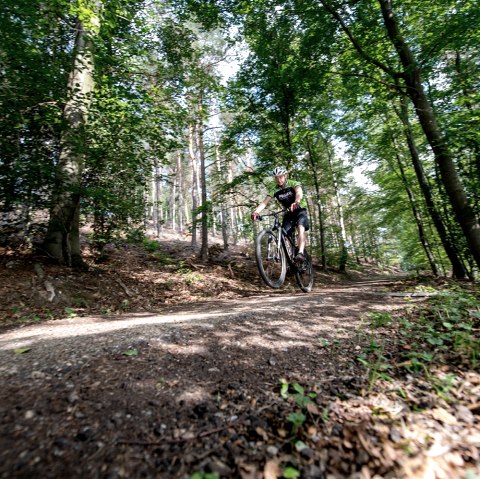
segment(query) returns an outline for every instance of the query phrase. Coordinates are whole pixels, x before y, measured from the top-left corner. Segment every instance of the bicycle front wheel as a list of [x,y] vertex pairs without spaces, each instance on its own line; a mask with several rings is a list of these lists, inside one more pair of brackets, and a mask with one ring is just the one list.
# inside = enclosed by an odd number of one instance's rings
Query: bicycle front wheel
[[256,237],[255,248],[257,265],[261,276],[265,283],[272,288],[277,289],[281,287],[284,282],[286,274],[286,262],[284,250],[278,247],[278,239],[272,230],[264,230]]
[[312,289],[314,281],[314,274],[312,261],[311,257],[306,250],[304,252],[305,260],[302,265],[298,265],[295,274],[295,278],[297,283],[303,292],[310,292]]

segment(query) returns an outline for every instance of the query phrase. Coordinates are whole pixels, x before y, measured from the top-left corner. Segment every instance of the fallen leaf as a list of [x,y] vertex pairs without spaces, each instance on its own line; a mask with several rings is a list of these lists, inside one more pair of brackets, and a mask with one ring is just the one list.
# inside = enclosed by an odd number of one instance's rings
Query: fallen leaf
[[268,440],[268,436],[265,430],[259,426],[255,428],[256,433],[266,441]]
[[451,414],[449,412],[442,408],[434,408],[432,412],[434,418],[446,424],[451,425],[455,424],[457,423],[457,419]]
[[316,415],[320,415],[320,413],[317,406],[313,403],[311,402],[307,404],[307,410],[312,414]]
[[281,474],[281,469],[280,469],[278,461],[273,459],[267,461],[264,468],[264,479],[277,479]]

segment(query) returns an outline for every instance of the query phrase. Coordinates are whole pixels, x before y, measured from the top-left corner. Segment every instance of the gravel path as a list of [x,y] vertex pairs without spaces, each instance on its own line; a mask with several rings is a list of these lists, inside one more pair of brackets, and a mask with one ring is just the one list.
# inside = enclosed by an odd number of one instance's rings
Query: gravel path
[[[0,335],[0,477],[130,478],[135,477],[189,478],[196,471],[216,473],[218,477],[232,477],[273,479],[281,476],[276,471],[280,465],[295,462],[291,453],[286,453],[290,443],[281,439],[284,418],[291,406],[278,395],[279,379],[310,385],[318,391],[319,402],[315,408],[340,412],[335,405],[338,397],[355,401],[365,379],[363,370],[353,361],[365,341],[358,335],[362,315],[370,311],[391,311],[406,306],[403,298],[376,295],[390,280],[375,281],[318,288],[311,293],[287,295],[275,293],[233,301],[213,301],[195,304],[170,306],[154,312],[119,316],[70,318],[11,330]],[[377,449],[350,458],[351,468],[338,454],[338,446],[329,443],[333,454],[327,462],[321,449],[298,455],[303,477],[353,477],[353,471],[369,466],[372,473],[390,471],[388,477],[395,477],[399,462],[382,463],[368,454],[378,454]],[[309,431],[320,442],[320,432],[315,432],[312,425]]]

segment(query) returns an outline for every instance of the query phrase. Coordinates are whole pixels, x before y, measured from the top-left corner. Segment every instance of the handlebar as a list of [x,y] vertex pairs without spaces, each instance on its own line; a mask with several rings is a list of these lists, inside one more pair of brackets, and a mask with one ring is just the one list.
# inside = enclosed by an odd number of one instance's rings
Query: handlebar
[[266,217],[272,217],[270,216],[278,217],[279,215],[288,213],[291,210],[287,209],[285,209],[280,211],[271,213],[269,214],[259,215],[258,217],[258,221],[260,221],[264,219]]

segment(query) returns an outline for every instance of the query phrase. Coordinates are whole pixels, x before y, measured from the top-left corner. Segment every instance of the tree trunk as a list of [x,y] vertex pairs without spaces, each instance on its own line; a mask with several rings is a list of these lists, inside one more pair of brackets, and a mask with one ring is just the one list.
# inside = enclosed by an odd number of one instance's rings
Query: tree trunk
[[[228,213],[227,208],[224,202],[222,201],[220,208],[221,234],[222,232],[223,246],[224,250],[228,250]],[[215,160],[217,172],[219,178],[222,183],[226,182],[225,167],[222,168],[222,162],[219,150],[219,146],[218,144],[216,130],[214,130],[215,152]]]
[[335,171],[334,171],[332,159],[330,153],[328,155],[328,159],[332,175],[334,189],[335,193],[337,216],[339,223],[341,235],[340,248],[339,272],[345,272],[348,259],[347,238],[344,220],[343,207],[339,191],[338,184]]
[[163,228],[164,220],[163,208],[162,199],[162,167],[158,164],[158,160],[156,165],[155,184],[155,198],[154,207],[156,212],[157,222],[157,237],[160,237]]
[[404,98],[400,98],[401,104],[400,110],[397,113],[402,122],[407,143],[418,182],[427,206],[428,211],[433,222],[446,253],[452,266],[452,273],[454,277],[460,279],[466,277],[466,271],[464,266],[458,255],[455,247],[450,239],[449,234],[440,214],[435,205],[431,188],[426,175],[418,152],[408,116],[408,107]]
[[310,142],[307,139],[307,150],[314,182],[316,199],[316,202],[318,210],[318,218],[319,232],[320,242],[321,264],[321,269],[326,271],[326,262],[325,239],[325,231],[323,219],[323,210],[321,202],[320,193],[319,181],[318,179],[317,170],[313,156],[313,153]]
[[208,216],[207,191],[206,175],[205,154],[203,132],[203,125],[199,124],[197,128],[197,141],[200,160],[200,170],[199,174],[200,178],[201,196],[201,247],[199,256],[202,261],[206,261],[208,258]]
[[[229,201],[229,206],[228,204],[229,212],[229,216],[231,223],[231,228],[232,242],[235,247],[238,241],[238,234],[236,210],[233,204],[233,201]],[[228,169],[228,182],[231,183],[234,177],[233,167],[231,162]]]
[[196,228],[197,218],[196,220],[197,212],[197,181],[198,175],[197,171],[198,167],[194,144],[195,126],[192,122],[189,129],[189,148],[190,158],[192,169],[192,235],[191,244],[194,249],[197,245]]
[[45,252],[58,261],[73,266],[83,266],[83,261],[80,253],[79,230],[80,189],[85,155],[83,148],[83,130],[88,118],[88,113],[94,86],[93,78],[94,66],[91,40],[99,26],[99,16],[91,20],[91,24],[89,30],[79,19],[76,24],[75,52],[73,68],[69,77],[68,86],[70,94],[63,112],[63,117],[66,127],[60,141],[60,150],[56,174],[56,186],[51,208],[48,228],[44,244]]
[[178,185],[179,192],[175,201],[178,201],[178,229],[181,234],[183,231],[183,206],[184,204],[183,197],[186,191],[186,190],[183,184],[183,174],[182,157],[182,153],[179,149],[177,156],[177,166],[176,170],[175,181]]
[[438,270],[435,259],[428,240],[423,224],[423,222],[415,201],[415,195],[411,189],[400,157],[397,152],[396,156],[397,162],[405,189],[407,193],[415,222],[416,223],[420,241],[427,257],[433,274],[434,276],[438,276]]
[[177,181],[178,159],[178,151],[177,153],[177,161],[174,172],[172,176],[173,180],[172,185],[172,191],[170,199],[171,211],[171,225],[172,231],[176,231],[177,211]]
[[470,205],[466,194],[455,167],[453,159],[438,126],[433,109],[428,100],[421,81],[421,70],[413,54],[401,34],[392,9],[392,0],[379,0],[386,28],[390,39],[396,50],[404,69],[403,77],[407,87],[407,93],[414,104],[419,121],[433,152],[440,171],[441,177],[453,209],[467,241],[471,253],[478,267],[480,268],[480,225]]

